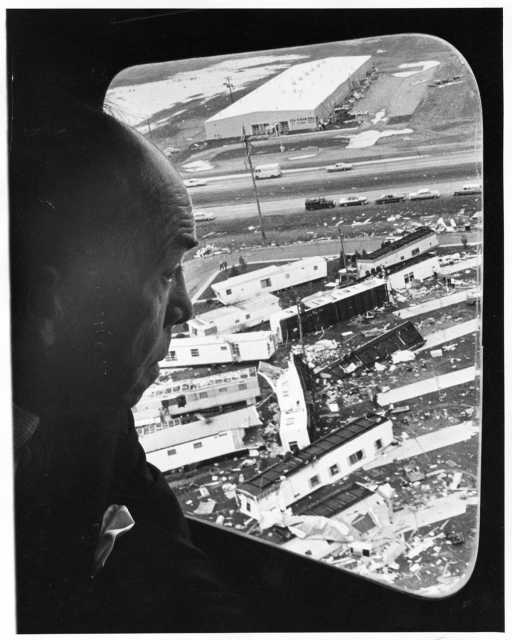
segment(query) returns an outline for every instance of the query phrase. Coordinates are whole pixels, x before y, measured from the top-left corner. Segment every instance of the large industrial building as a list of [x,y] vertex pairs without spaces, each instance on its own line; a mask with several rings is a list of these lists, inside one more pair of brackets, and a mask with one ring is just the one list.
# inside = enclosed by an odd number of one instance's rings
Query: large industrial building
[[346,57],[330,57],[294,65],[223,110],[205,121],[206,139],[241,137],[243,127],[247,134],[260,135],[277,126],[280,133],[316,129],[320,120],[327,119],[333,108],[344,100],[350,93],[355,84],[364,78],[371,69],[371,56],[350,56]]

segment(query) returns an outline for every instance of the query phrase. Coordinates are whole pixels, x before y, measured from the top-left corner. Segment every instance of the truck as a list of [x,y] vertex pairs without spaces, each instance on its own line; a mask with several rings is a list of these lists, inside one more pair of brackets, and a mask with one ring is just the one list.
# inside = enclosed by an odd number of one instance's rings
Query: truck
[[261,165],[255,167],[254,172],[255,179],[264,179],[277,177],[281,177],[282,173],[280,165],[276,163]]

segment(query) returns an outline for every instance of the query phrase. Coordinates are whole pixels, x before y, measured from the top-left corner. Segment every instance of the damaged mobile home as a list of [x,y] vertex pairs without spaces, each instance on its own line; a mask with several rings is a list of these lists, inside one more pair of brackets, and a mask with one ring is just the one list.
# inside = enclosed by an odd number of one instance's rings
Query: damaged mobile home
[[269,527],[281,520],[283,511],[293,503],[309,494],[319,487],[339,480],[362,466],[372,459],[393,440],[392,422],[388,419],[375,414],[358,418],[320,438],[304,449],[287,455],[283,460],[269,467],[238,486],[237,491],[240,503],[240,511]]
[[280,309],[279,298],[269,293],[262,293],[249,300],[241,301],[233,305],[217,308],[198,315],[188,321],[188,327],[191,336],[203,337],[225,333],[237,333],[259,325],[268,320],[271,315]]
[[363,277],[378,274],[388,267],[425,253],[438,246],[438,242],[437,233],[428,227],[421,227],[391,243],[383,246],[369,254],[362,257],[357,258],[357,268],[359,277]]
[[300,330],[305,334],[310,333],[346,320],[382,305],[389,299],[385,281],[377,278],[370,278],[342,288],[323,291],[302,298],[298,304],[274,313],[270,318],[270,326],[280,342],[286,342],[291,339],[299,337]]
[[252,362],[260,360],[268,360],[273,354],[277,347],[276,339],[274,333],[270,331],[255,331],[245,333],[227,334],[203,337],[177,338],[172,340],[168,355],[160,364],[161,368],[172,367],[187,367],[201,365],[218,364],[240,362]]
[[315,256],[280,265],[273,265],[260,269],[229,278],[221,282],[213,283],[211,286],[217,297],[223,304],[228,305],[252,298],[262,293],[270,293],[327,277],[327,260],[320,256]]

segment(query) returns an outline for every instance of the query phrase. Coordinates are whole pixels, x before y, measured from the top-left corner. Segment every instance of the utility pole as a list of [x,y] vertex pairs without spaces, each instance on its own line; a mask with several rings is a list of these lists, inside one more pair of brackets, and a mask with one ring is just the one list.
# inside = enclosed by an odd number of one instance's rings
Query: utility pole
[[262,238],[263,244],[267,245],[267,240],[264,228],[263,218],[261,208],[256,182],[254,174],[254,170],[252,162],[250,145],[249,138],[246,134],[244,125],[242,128],[242,138],[245,145],[246,152],[253,186],[255,197],[256,202],[261,234]]
[[346,270],[346,258],[345,254],[343,238],[343,234],[341,226],[343,224],[340,220],[336,225],[338,232],[340,243],[340,257],[342,261],[342,268]]
[[338,283],[340,285],[347,282],[346,257],[344,247],[342,227],[341,227],[343,221],[339,221],[336,225],[338,232],[340,244],[340,269],[344,272],[339,274]]
[[303,333],[301,303],[301,299],[296,293],[296,303],[298,323],[299,333],[299,338],[301,346],[301,351],[304,356],[305,354],[304,344]]
[[228,88],[230,100],[231,104],[233,104],[233,98],[232,91],[234,88],[234,86],[229,75],[225,80],[223,84]]

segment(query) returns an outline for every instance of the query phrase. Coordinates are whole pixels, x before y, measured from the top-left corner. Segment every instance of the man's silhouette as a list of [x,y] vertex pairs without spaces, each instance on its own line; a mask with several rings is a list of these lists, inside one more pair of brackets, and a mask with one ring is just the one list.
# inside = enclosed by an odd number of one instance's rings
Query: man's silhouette
[[188,320],[191,308],[180,265],[185,251],[196,244],[190,201],[181,180],[165,157],[140,136],[108,116],[79,109],[72,117],[52,121],[46,130],[21,131],[15,137],[11,157],[11,248],[17,595],[18,632],[233,631],[238,627],[238,604],[216,580],[204,555],[192,545],[182,511],[160,472],[147,463],[135,431],[130,409],[158,375],[158,363],[168,352],[172,325]]

